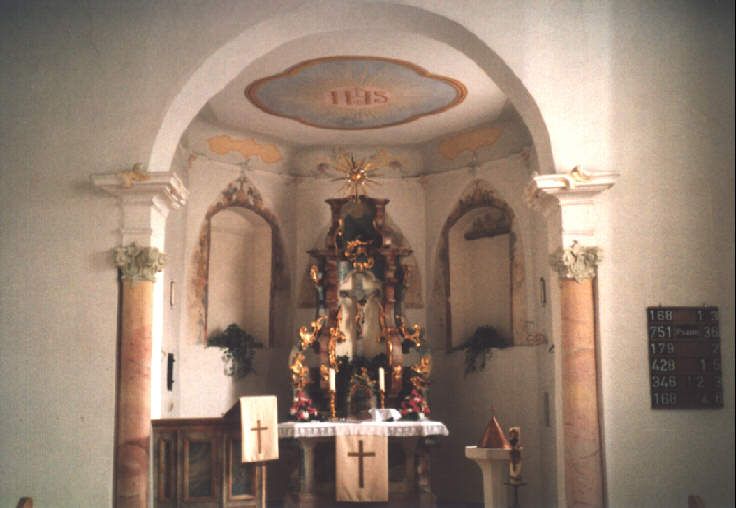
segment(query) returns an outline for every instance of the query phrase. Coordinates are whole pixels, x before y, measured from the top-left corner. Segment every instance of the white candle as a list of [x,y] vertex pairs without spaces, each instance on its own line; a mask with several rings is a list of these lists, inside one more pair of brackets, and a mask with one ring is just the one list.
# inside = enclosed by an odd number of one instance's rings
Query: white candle
[[335,369],[330,367],[329,372],[329,390],[334,392],[336,388],[335,387]]
[[385,392],[385,372],[383,367],[379,367],[379,389],[381,392]]

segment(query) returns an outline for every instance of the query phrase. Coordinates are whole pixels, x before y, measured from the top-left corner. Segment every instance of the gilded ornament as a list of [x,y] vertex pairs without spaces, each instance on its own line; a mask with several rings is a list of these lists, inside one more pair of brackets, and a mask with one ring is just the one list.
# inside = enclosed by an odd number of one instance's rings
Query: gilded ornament
[[364,188],[369,185],[374,185],[378,183],[371,178],[371,174],[387,163],[385,152],[381,150],[377,152],[367,159],[356,159],[355,154],[345,152],[341,147],[336,147],[333,151],[331,158],[333,163],[332,167],[344,176],[332,179],[332,181],[342,181],[343,185],[340,190],[347,190],[349,194],[356,202],[361,194],[365,194]]
[[324,324],[327,319],[326,315],[318,317],[320,318],[310,323],[311,331],[305,326],[300,327],[299,331],[301,342],[300,341],[301,350],[305,350],[315,342]]
[[396,318],[401,322],[400,331],[401,335],[405,340],[409,340],[413,342],[417,347],[421,347],[421,334],[422,330],[420,325],[416,324],[411,327],[406,327],[403,318],[397,315]]
[[[336,343],[341,343],[346,341],[346,337],[339,327],[331,328],[330,329],[328,344],[328,363],[331,368],[337,369]],[[337,322],[340,323],[342,318],[342,308],[338,309]]]
[[574,240],[570,247],[566,249],[559,248],[555,253],[550,256],[550,262],[552,266],[559,274],[561,278],[572,279],[581,282],[586,279],[593,279],[596,275],[596,267],[602,261],[601,250],[597,247],[588,247],[581,245]]
[[142,281],[148,281],[155,282],[156,273],[162,270],[167,260],[166,255],[162,253],[155,247],[139,247],[133,242],[129,245],[116,248],[114,252],[115,262],[121,273],[121,280],[129,280],[133,282]]
[[309,383],[309,368],[303,364],[305,357],[301,352],[297,352],[294,356],[292,362],[289,367],[292,373],[292,385],[298,390],[303,390]]

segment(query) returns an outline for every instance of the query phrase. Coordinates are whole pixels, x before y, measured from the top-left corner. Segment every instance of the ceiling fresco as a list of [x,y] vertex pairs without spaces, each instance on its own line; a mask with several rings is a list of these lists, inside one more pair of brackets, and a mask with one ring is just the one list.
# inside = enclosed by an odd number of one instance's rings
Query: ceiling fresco
[[407,123],[427,115],[437,114],[460,104],[467,95],[466,87],[460,82],[449,77],[435,75],[420,67],[406,61],[377,57],[339,56],[321,58],[304,61],[278,74],[254,81],[245,90],[246,97],[257,107],[269,114],[289,118],[310,126],[326,129],[349,130],[374,129]]

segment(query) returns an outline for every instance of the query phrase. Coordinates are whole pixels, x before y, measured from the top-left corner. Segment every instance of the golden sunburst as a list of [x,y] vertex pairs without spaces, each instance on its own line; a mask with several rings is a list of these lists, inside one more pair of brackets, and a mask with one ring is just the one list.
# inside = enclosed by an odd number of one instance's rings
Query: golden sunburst
[[347,152],[340,147],[336,147],[332,152],[331,158],[333,163],[333,168],[343,176],[331,180],[333,181],[342,181],[343,185],[341,186],[340,191],[348,191],[347,194],[357,201],[360,195],[365,193],[364,188],[369,185],[376,185],[379,183],[372,178],[374,172],[386,164],[386,156],[383,150],[377,152],[368,158],[360,159],[356,158],[355,154],[351,152]]

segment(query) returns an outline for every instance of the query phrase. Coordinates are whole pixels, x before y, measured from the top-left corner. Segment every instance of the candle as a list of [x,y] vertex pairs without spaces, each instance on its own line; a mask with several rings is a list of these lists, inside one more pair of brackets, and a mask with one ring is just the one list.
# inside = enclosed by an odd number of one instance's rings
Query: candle
[[385,392],[385,372],[383,367],[379,367],[379,389],[381,392]]
[[329,372],[329,390],[333,392],[335,391],[335,369],[330,367]]

